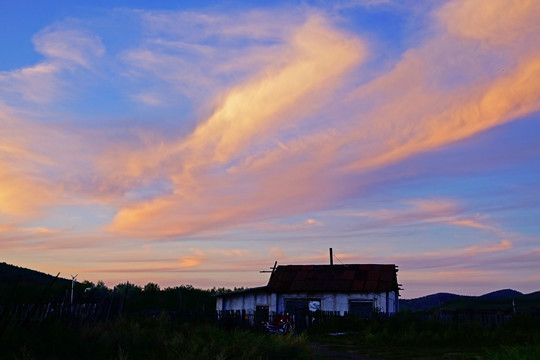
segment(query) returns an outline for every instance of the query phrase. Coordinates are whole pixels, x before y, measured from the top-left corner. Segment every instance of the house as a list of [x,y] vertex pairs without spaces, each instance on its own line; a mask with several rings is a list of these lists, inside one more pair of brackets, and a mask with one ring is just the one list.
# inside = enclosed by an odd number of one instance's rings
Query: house
[[318,311],[337,315],[356,314],[363,316],[371,316],[374,312],[391,315],[398,311],[399,285],[397,281],[397,265],[381,264],[350,264],[348,265],[294,265],[278,266],[272,273],[267,285],[228,293],[218,294],[216,298],[216,310],[220,313],[238,313],[252,322],[257,321],[267,321],[271,317],[282,314],[289,314],[296,317],[309,318]]

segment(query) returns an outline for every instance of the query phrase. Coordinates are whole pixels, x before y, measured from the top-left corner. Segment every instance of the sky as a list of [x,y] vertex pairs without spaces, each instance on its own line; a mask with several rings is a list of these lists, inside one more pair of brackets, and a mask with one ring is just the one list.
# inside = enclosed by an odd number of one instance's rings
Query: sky
[[540,290],[540,22],[539,0],[440,0],[427,2],[387,0],[289,1],[242,2],[226,1],[21,1],[0,3],[0,261],[53,274],[114,285],[128,281],[142,286],[150,281],[164,287],[190,284],[199,288],[265,286],[272,264],[329,264],[329,248],[333,248],[334,262],[398,264],[402,298],[412,298],[438,292],[478,295],[507,287],[526,293]]

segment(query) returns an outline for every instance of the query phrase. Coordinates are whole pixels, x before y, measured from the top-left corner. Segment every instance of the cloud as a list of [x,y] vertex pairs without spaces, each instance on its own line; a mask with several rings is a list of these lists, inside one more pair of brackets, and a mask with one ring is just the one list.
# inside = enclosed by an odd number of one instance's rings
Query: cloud
[[7,98],[18,95],[29,101],[39,103],[46,103],[52,101],[60,92],[62,85],[58,78],[59,73],[61,69],[57,64],[49,63],[41,63],[33,66],[15,70],[10,72],[0,72],[0,92]]
[[342,1],[337,1],[333,2],[334,7],[338,9],[346,9],[358,7],[376,7],[378,6],[391,4],[392,0],[340,0]]
[[257,73],[264,67],[280,65],[274,53],[283,51],[282,44],[287,41],[291,30],[306,19],[306,12],[293,8],[288,11],[276,8],[264,10],[231,11],[225,16],[217,12],[165,11],[137,11],[136,15],[145,30],[145,34],[139,46],[124,51],[121,57],[124,65],[122,74],[136,83],[142,83],[146,85],[141,94],[135,94],[134,98],[147,99],[148,86],[153,89],[155,101],[146,104],[152,106],[161,106],[177,104],[180,96],[184,96],[198,106],[204,106],[209,96],[220,96],[230,85],[231,80],[245,80]]
[[503,0],[495,0],[487,2],[480,0],[461,0],[448,2],[439,12],[440,21],[447,27],[449,34],[479,41],[488,46],[500,46],[525,40],[532,40],[538,32],[537,17],[540,12],[540,3],[530,0],[521,0],[510,2]]
[[67,66],[72,63],[86,68],[90,68],[93,61],[105,53],[105,48],[99,37],[86,31],[62,24],[58,25],[50,26],[41,31],[33,37],[33,42],[37,51],[45,56],[52,62],[59,62]]
[[10,217],[30,217],[35,216],[38,208],[53,203],[58,193],[58,186],[47,179],[40,176],[39,169],[46,168],[54,165],[54,160],[48,156],[31,148],[33,139],[27,135],[33,132],[31,126],[27,126],[14,114],[14,110],[0,103],[0,215],[6,215]]
[[[508,53],[505,58],[493,60],[493,50],[488,47],[478,49],[453,30],[453,25],[468,20],[448,4],[435,14],[434,21],[444,25],[416,49],[408,50],[392,70],[353,89],[343,75],[360,66],[366,52],[361,40],[335,29],[320,15],[312,16],[286,39],[289,45],[274,54],[275,64],[267,64],[255,75],[225,92],[212,115],[197,125],[191,134],[178,141],[151,143],[141,151],[130,150],[104,167],[121,177],[169,178],[174,187],[173,193],[121,208],[109,230],[149,236],[173,236],[237,225],[265,219],[319,209],[373,184],[372,171],[441,147],[540,110],[540,64],[534,50],[506,42]],[[502,24],[511,28],[515,22],[529,21],[523,29],[531,32],[532,17],[520,15]],[[504,72],[492,71],[493,64],[506,66]],[[363,176],[357,183],[349,181],[350,176]],[[424,211],[434,213],[451,209],[435,208]],[[473,6],[456,1],[455,6]],[[496,33],[505,29],[497,27],[491,30]],[[448,81],[457,72],[459,77]],[[522,38],[530,41],[531,35]]]
[[[73,72],[82,67],[88,70],[92,70],[93,63],[104,54],[105,50],[100,38],[84,30],[78,28],[73,24],[66,23],[47,27],[35,35],[32,40],[36,51],[44,56],[44,60],[34,65],[13,70],[0,72],[0,95],[6,104],[8,100],[15,105],[21,106],[21,98],[32,103],[45,104],[57,100],[61,95],[65,95],[65,88],[71,85],[66,73]],[[22,101],[23,106],[29,104]]]
[[[154,130],[129,129],[121,136],[97,130],[50,129],[41,141],[36,135],[47,126],[30,129],[31,121],[14,121],[29,131],[23,136],[13,124],[0,146],[5,205],[0,210],[11,215],[33,212],[43,204],[57,204],[62,196],[81,202],[101,202],[119,209],[108,230],[148,238],[173,237],[252,224],[278,224],[278,218],[327,208],[368,191],[389,176],[375,171],[423,153],[431,151],[540,110],[540,64],[535,46],[537,4],[524,1],[511,6],[504,2],[452,1],[433,13],[431,27],[419,44],[405,52],[391,69],[373,71],[366,59],[382,58],[366,40],[340,29],[341,19],[306,6],[292,9],[234,12],[228,16],[199,12],[136,12],[143,23],[143,36],[137,44],[119,53],[123,76],[134,82],[142,79],[143,86],[126,96],[156,108],[177,100],[177,90],[185,94],[200,92],[194,105],[199,106],[210,91],[213,98],[195,111],[200,121],[178,117],[180,131],[165,134],[155,125]],[[12,88],[33,101],[52,101],[64,85],[63,73],[74,68],[91,69],[105,51],[101,38],[71,23],[49,26],[34,37],[35,48],[46,57],[41,64],[0,74],[0,89]],[[442,197],[402,204],[401,210],[387,209],[368,213],[371,224],[443,223],[486,231],[496,231],[488,221],[465,214],[461,204]],[[39,192],[47,194],[43,202],[33,195]],[[23,140],[13,140],[15,133]]]
[[318,228],[324,226],[324,223],[318,220],[310,218],[301,223],[291,224],[287,224],[265,223],[256,225],[255,228],[261,231],[270,232],[278,232],[291,231],[304,230],[314,228]]
[[510,241],[506,240],[502,240],[500,243],[491,245],[483,246],[476,245],[468,247],[465,249],[465,253],[468,254],[473,254],[488,253],[502,251],[507,250],[513,248],[513,244]]
[[[242,160],[251,149],[258,147],[261,142],[272,141],[283,128],[291,126],[291,121],[301,121],[303,114],[314,112],[320,105],[314,104],[311,97],[327,93],[349,68],[360,61],[363,49],[360,43],[334,30],[321,17],[312,17],[289,38],[289,45],[280,53],[273,54],[280,64],[280,55],[287,58],[286,66],[279,67],[270,66],[246,83],[232,88],[211,116],[195,128],[192,134],[179,143],[163,144],[135,155],[127,154],[130,167],[124,169],[124,176],[148,173],[146,169],[156,168],[156,164],[169,164],[169,175],[176,188],[172,195],[123,209],[118,213],[111,228],[115,231],[126,231],[142,234],[146,223],[152,227],[151,232],[163,235],[189,233],[207,227],[221,226],[232,218],[250,218],[249,213],[258,206],[257,201],[244,202],[243,208],[238,206],[228,209],[226,204],[235,199],[235,195],[226,193],[223,187],[234,186],[232,190],[245,181],[237,174],[234,165]],[[212,184],[217,176],[224,181],[214,190]],[[266,184],[255,184],[258,189]],[[254,193],[248,187],[243,191]],[[235,185],[234,177],[241,181]],[[171,159],[177,159],[177,163],[171,163]],[[201,212],[192,212],[197,207]],[[142,222],[143,218],[153,221]],[[300,104],[303,110],[298,110]],[[204,213],[204,218],[198,218]]]

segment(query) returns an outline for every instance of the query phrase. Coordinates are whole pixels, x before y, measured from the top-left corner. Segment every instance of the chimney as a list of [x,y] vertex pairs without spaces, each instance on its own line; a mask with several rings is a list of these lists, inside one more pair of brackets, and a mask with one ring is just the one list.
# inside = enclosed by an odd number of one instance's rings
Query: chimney
[[329,248],[330,261],[330,265],[333,265],[333,252],[332,248]]

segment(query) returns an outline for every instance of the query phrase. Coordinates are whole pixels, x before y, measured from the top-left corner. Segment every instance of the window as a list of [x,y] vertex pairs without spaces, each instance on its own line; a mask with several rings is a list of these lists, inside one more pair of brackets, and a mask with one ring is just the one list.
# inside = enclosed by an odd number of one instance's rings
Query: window
[[373,301],[369,300],[351,300],[349,303],[349,313],[363,317],[370,317],[373,313]]
[[307,300],[303,299],[287,299],[285,302],[285,307],[286,313],[293,314],[299,311],[304,311],[315,312],[321,310],[321,301],[318,299],[311,299]]
[[292,315],[298,312],[302,312],[306,310],[307,308],[307,300],[288,299],[285,302],[285,312]]

